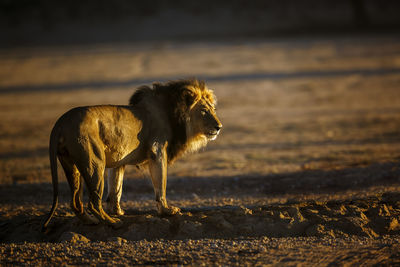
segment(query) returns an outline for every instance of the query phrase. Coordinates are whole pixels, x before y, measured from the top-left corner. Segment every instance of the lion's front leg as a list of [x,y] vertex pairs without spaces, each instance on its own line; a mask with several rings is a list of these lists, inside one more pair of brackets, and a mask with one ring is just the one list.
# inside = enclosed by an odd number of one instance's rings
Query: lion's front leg
[[106,202],[107,202],[107,210],[109,214],[118,215],[123,215],[124,213],[120,206],[120,201],[122,194],[123,175],[124,175],[125,166],[121,166],[116,168],[106,170],[108,178],[107,180],[108,184],[108,194]]
[[149,157],[149,169],[153,185],[157,203],[158,213],[161,215],[172,215],[181,213],[179,207],[168,206],[166,198],[167,174],[167,161],[166,144],[161,144],[157,142],[154,142],[151,149]]

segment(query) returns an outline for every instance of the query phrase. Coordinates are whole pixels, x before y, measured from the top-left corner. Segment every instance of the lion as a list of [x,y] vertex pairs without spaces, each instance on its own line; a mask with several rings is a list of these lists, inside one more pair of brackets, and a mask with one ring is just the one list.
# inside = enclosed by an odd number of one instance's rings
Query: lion
[[[155,83],[151,86],[140,86],[131,97],[127,106],[107,105],[78,107],[72,109],[61,116],[54,125],[51,133],[49,147],[49,154],[53,187],[53,202],[52,207],[43,225],[43,230],[45,230],[54,214],[58,203],[58,188],[57,157],[61,164],[70,187],[72,195],[71,208],[79,219],[88,224],[97,224],[102,222],[117,228],[121,223],[120,219],[110,216],[103,210],[102,201],[105,171],[108,172],[108,195],[107,199],[108,211],[115,215],[125,214],[120,206],[123,176],[126,165],[147,166],[150,174],[154,190],[158,214],[163,215],[172,215],[180,213],[180,208],[168,205],[166,198],[167,172],[167,166],[186,153],[193,152],[206,145],[208,141],[214,140],[220,132],[222,125],[216,114],[216,99],[212,90],[208,89],[204,82],[194,79],[173,81],[165,83]],[[90,213],[85,212],[82,201],[83,195],[83,182],[86,185],[89,197],[88,209]]]

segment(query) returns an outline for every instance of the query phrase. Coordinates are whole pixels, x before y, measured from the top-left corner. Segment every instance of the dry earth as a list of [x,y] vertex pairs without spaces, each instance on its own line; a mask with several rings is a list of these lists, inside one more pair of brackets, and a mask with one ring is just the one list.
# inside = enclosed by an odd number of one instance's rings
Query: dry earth
[[[390,36],[371,37],[362,36],[355,38],[335,38],[270,40],[194,43],[153,43],[110,46],[88,46],[3,50],[0,56],[0,262],[4,265],[114,264],[199,265],[285,265],[400,264],[400,39]],[[172,204],[182,207],[182,216],[158,217],[155,211],[151,181],[132,167],[127,169],[122,204],[127,214],[122,216],[123,226],[118,231],[103,225],[93,226],[80,224],[69,208],[69,190],[61,173],[60,205],[47,233],[40,233],[41,223],[52,202],[52,190],[47,153],[48,135],[57,117],[73,106],[105,103],[126,104],[136,85],[149,82],[191,76],[203,77],[214,90],[219,100],[218,111],[224,126],[221,136],[204,150],[178,161],[169,171],[168,198]]]

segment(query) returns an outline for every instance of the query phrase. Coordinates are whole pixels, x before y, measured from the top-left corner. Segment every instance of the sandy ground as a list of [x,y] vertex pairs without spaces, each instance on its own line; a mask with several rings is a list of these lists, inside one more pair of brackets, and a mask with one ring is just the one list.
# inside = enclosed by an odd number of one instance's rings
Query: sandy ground
[[[355,37],[315,38],[272,40],[237,40],[229,42],[141,43],[120,45],[55,47],[1,51],[0,60],[0,264],[119,264],[261,265],[400,264],[400,167],[400,39],[393,37]],[[52,190],[47,151],[49,133],[56,119],[70,107],[95,104],[126,104],[135,87],[141,83],[193,76],[205,79],[218,97],[218,113],[224,126],[221,135],[204,150],[180,160],[169,168],[168,200],[183,209],[183,215],[162,218],[156,215],[151,184],[145,173],[138,173],[133,166],[127,169],[122,202],[126,215],[122,216],[123,228],[116,230],[104,225],[90,226],[80,223],[69,208],[69,189],[60,171],[60,205],[47,233],[40,233],[40,226],[52,203]]]

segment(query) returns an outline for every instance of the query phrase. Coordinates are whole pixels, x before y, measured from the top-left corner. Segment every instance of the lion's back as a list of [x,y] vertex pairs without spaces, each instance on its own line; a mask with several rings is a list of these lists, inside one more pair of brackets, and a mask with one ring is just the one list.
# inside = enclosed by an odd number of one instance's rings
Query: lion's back
[[94,116],[91,116],[90,107],[75,107],[66,112],[58,119],[53,128],[53,132],[57,131],[61,132],[61,135],[69,135],[75,132],[79,132],[84,129],[81,129],[81,126],[88,122],[88,118],[89,119]]
[[59,137],[59,144],[69,150],[74,150],[78,147],[84,148],[88,146],[101,148],[110,152],[116,152],[119,154],[126,154],[126,152],[135,148],[144,141],[138,139],[138,135],[142,132],[144,119],[139,114],[135,114],[132,108],[127,106],[101,105],[97,106],[90,106],[73,108],[61,116],[54,127],[52,134],[58,133]]

